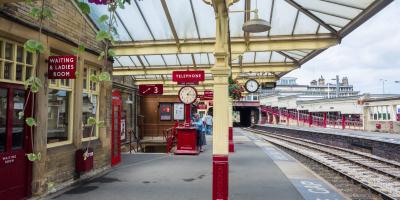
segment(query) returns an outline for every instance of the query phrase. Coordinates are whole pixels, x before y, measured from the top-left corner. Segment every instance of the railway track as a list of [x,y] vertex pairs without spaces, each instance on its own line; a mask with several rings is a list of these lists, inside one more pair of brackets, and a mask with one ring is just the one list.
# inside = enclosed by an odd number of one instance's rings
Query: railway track
[[385,199],[400,199],[400,164],[396,162],[368,154],[338,147],[322,144],[307,140],[274,133],[267,132],[261,130],[245,128],[245,130],[255,133],[260,134],[263,139],[269,142],[295,152],[313,160],[318,163],[335,171],[360,184],[364,187],[380,195]]

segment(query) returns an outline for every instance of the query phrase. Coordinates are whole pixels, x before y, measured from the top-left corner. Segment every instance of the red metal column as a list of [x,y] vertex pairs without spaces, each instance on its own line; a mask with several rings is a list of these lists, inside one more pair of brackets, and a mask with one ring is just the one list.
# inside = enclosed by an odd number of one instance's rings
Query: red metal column
[[310,113],[309,111],[309,127],[311,127],[313,118],[312,115],[311,111]]
[[323,127],[326,128],[327,126],[327,114],[325,111],[323,114]]
[[185,104],[185,126],[190,126],[191,118],[190,119],[191,108],[190,104]]
[[345,129],[346,125],[346,120],[345,115],[342,114],[342,129]]
[[228,189],[229,173],[228,175],[229,169],[228,156],[226,155],[213,155],[213,200],[227,200],[228,194]]
[[234,150],[233,133],[233,127],[229,127],[229,152],[232,153],[236,150]]

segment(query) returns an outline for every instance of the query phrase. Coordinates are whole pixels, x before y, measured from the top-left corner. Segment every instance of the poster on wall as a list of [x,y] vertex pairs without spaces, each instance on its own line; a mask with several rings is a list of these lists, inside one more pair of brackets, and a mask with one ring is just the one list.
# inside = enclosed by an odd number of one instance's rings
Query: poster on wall
[[396,110],[397,111],[396,114],[396,121],[400,121],[400,105],[397,105]]
[[121,119],[121,140],[125,140],[126,136],[126,120],[125,119]]
[[172,113],[171,104],[169,103],[160,103],[160,120],[164,121],[167,120],[171,120],[172,118]]
[[233,111],[232,115],[233,113],[233,122],[236,123],[240,123],[241,119],[240,121],[240,111]]
[[174,120],[184,120],[184,104],[182,103],[175,103],[174,106]]

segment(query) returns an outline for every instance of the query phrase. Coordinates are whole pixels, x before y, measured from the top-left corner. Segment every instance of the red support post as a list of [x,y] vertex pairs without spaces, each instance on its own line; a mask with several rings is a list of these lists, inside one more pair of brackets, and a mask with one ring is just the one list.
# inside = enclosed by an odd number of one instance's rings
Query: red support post
[[214,155],[213,158],[213,174],[215,174],[213,177],[213,195],[212,199],[215,200],[227,200],[228,198],[228,189],[229,173],[229,169],[228,156],[226,155]]
[[309,122],[309,127],[311,127],[313,119],[312,114],[313,113],[309,112],[309,120],[308,118]]
[[346,125],[346,120],[345,115],[342,114],[342,129],[345,129]]
[[325,111],[323,114],[323,127],[326,128],[327,126],[327,114]]
[[234,150],[233,133],[233,127],[229,127],[229,152],[232,153],[236,150]]
[[191,108],[190,104],[185,104],[185,126],[190,126],[191,118],[190,119]]

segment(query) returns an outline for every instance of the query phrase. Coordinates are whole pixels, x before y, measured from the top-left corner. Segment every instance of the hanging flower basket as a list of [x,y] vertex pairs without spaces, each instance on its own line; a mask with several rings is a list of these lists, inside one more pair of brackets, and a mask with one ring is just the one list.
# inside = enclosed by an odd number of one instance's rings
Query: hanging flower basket
[[85,172],[90,170],[93,169],[93,156],[94,156],[92,148],[84,148],[76,151],[75,157],[76,167],[76,171],[79,172]]
[[237,82],[237,80],[233,80],[232,77],[229,77],[229,96],[234,100],[240,100],[240,99],[242,96],[242,92],[244,92],[244,87]]

